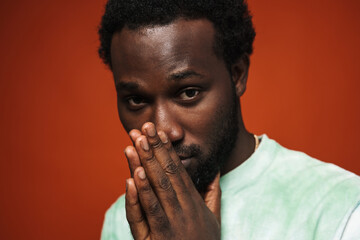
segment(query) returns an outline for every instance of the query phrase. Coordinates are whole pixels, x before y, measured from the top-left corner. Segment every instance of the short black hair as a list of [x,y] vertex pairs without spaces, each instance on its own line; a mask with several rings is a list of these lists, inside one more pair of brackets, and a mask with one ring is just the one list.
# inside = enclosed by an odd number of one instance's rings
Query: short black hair
[[99,55],[103,62],[111,68],[111,54],[110,50],[112,37],[115,32],[120,31],[126,26],[131,29],[136,29],[145,26],[165,25],[170,23],[179,18],[190,19],[199,19],[204,18],[209,20],[213,25],[216,31],[214,49],[216,55],[223,58],[228,67],[241,58],[244,54],[251,55],[253,48],[253,43],[255,36],[255,32],[247,4],[244,0],[108,0],[105,8],[105,12],[102,18],[98,32],[100,40],[100,46],[98,50]]

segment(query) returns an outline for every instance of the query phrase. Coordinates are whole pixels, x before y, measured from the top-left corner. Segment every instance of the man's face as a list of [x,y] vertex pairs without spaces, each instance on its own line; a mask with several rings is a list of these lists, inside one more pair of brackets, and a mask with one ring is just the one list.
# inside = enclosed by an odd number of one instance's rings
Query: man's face
[[212,180],[220,169],[220,165],[226,161],[235,143],[238,130],[238,108],[236,96],[229,72],[223,60],[216,56],[214,52],[214,28],[207,19],[189,20],[179,19],[170,24],[162,26],[151,26],[133,30],[126,28],[114,34],[111,46],[112,68],[118,96],[118,112],[122,123],[127,132],[133,129],[140,129],[145,122],[153,122],[158,130],[162,130],[167,134],[179,156],[199,191],[203,191]]

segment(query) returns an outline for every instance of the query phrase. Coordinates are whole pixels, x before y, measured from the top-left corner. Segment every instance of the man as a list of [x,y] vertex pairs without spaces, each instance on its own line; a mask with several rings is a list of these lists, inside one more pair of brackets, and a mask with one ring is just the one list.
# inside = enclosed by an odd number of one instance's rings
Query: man
[[360,206],[360,177],[334,166],[318,161],[302,153],[286,149],[264,135],[257,137],[246,130],[242,119],[239,97],[245,92],[252,45],[255,35],[247,6],[242,0],[194,1],[173,1],[109,0],[99,30],[101,45],[99,51],[101,57],[113,72],[117,92],[119,117],[134,144],[124,149],[132,177],[127,180],[127,192],[107,211],[101,239],[307,239],[360,239],[359,226]]

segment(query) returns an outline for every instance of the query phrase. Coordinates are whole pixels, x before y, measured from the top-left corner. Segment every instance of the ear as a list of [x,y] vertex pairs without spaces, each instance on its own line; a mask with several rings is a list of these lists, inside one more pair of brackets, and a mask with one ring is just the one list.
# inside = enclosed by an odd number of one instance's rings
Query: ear
[[249,64],[249,56],[245,53],[240,59],[231,66],[231,76],[232,80],[234,83],[236,91],[237,96],[239,97],[243,95],[246,89],[247,80],[248,76]]

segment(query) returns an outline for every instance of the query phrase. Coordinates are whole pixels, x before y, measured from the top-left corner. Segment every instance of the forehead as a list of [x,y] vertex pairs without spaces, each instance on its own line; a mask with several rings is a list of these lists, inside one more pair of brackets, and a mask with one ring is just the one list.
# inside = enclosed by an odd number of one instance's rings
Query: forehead
[[115,76],[129,73],[136,74],[147,72],[156,69],[165,69],[170,72],[182,68],[190,67],[205,68],[219,60],[216,56],[214,51],[215,31],[211,22],[205,19],[189,20],[179,19],[169,24],[161,26],[160,25],[143,27],[138,29],[132,30],[126,27],[113,35],[111,46],[112,67]]

